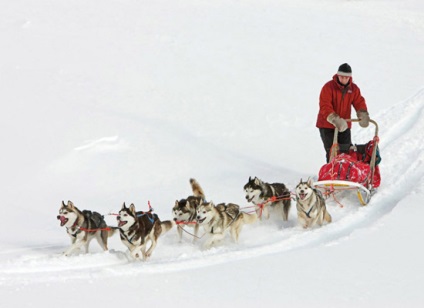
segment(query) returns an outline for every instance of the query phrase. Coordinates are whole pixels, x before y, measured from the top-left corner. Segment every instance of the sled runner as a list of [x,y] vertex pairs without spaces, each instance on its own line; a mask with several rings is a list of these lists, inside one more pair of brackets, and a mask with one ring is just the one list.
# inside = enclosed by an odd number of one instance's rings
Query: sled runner
[[[378,149],[378,125],[373,119],[369,122],[375,126],[375,134],[372,140],[365,144],[361,145],[338,145],[338,131],[336,127],[333,142],[330,152],[330,162],[321,167],[318,177],[318,181],[314,183],[314,187],[323,191],[327,194],[333,194],[337,191],[344,190],[356,190],[359,201],[362,205],[366,205],[370,200],[377,187],[379,187],[381,179],[378,165],[381,160]],[[347,121],[355,122],[359,122],[359,119],[347,119]]]

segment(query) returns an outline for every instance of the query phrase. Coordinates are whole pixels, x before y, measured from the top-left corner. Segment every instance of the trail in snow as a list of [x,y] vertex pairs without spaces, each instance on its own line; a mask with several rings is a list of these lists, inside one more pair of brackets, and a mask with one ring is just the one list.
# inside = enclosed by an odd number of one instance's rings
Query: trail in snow
[[[295,204],[292,205],[289,222],[284,223],[277,218],[244,227],[238,246],[231,242],[228,236],[222,245],[205,251],[200,248],[204,238],[193,244],[190,237],[184,233],[183,243],[178,243],[175,230],[171,231],[160,239],[158,245],[149,262],[132,262],[119,240],[119,235],[112,238],[109,245],[111,251],[103,253],[96,247],[97,243],[91,245],[93,253],[68,257],[61,256],[58,252],[66,249],[65,240],[55,243],[50,246],[26,247],[2,251],[3,256],[25,253],[22,257],[8,259],[0,264],[0,284],[14,285],[22,283],[51,282],[72,279],[92,279],[97,277],[137,275],[141,273],[178,271],[228,262],[270,254],[322,245],[331,245],[348,238],[356,230],[376,224],[381,217],[389,213],[405,197],[404,193],[412,190],[415,185],[423,185],[424,175],[424,144],[422,143],[424,131],[424,89],[406,101],[388,110],[376,118],[380,126],[381,150],[383,159],[381,165],[382,185],[366,207],[360,207],[355,194],[343,193],[338,197],[344,208],[331,200],[327,202],[328,209],[333,217],[333,223],[323,227],[310,230],[304,230],[296,224]],[[356,137],[361,138],[367,133],[360,131]]]

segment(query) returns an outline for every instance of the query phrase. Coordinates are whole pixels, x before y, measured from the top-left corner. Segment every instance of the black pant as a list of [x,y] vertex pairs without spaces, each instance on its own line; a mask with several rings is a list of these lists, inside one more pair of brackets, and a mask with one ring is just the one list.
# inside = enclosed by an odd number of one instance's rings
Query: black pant
[[[326,152],[326,159],[327,163],[329,162],[330,154],[330,150],[333,144],[334,134],[335,129],[325,128],[319,128],[320,135]],[[340,145],[340,149],[343,153],[344,149],[346,152],[352,144],[351,141],[351,131],[348,127],[344,132],[338,132],[338,144]]]

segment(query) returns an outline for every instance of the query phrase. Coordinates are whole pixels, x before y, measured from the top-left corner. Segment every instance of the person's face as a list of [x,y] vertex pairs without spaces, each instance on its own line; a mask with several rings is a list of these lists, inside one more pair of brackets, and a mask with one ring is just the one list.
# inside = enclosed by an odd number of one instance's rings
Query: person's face
[[347,85],[349,81],[350,77],[348,76],[344,76],[338,75],[338,79],[341,84],[343,85]]

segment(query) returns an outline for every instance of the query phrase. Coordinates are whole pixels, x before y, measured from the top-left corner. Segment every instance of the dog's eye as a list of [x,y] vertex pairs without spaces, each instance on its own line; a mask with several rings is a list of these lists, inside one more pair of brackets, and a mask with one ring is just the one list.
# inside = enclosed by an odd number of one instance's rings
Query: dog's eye
[[203,211],[203,214],[206,214],[206,211]]

